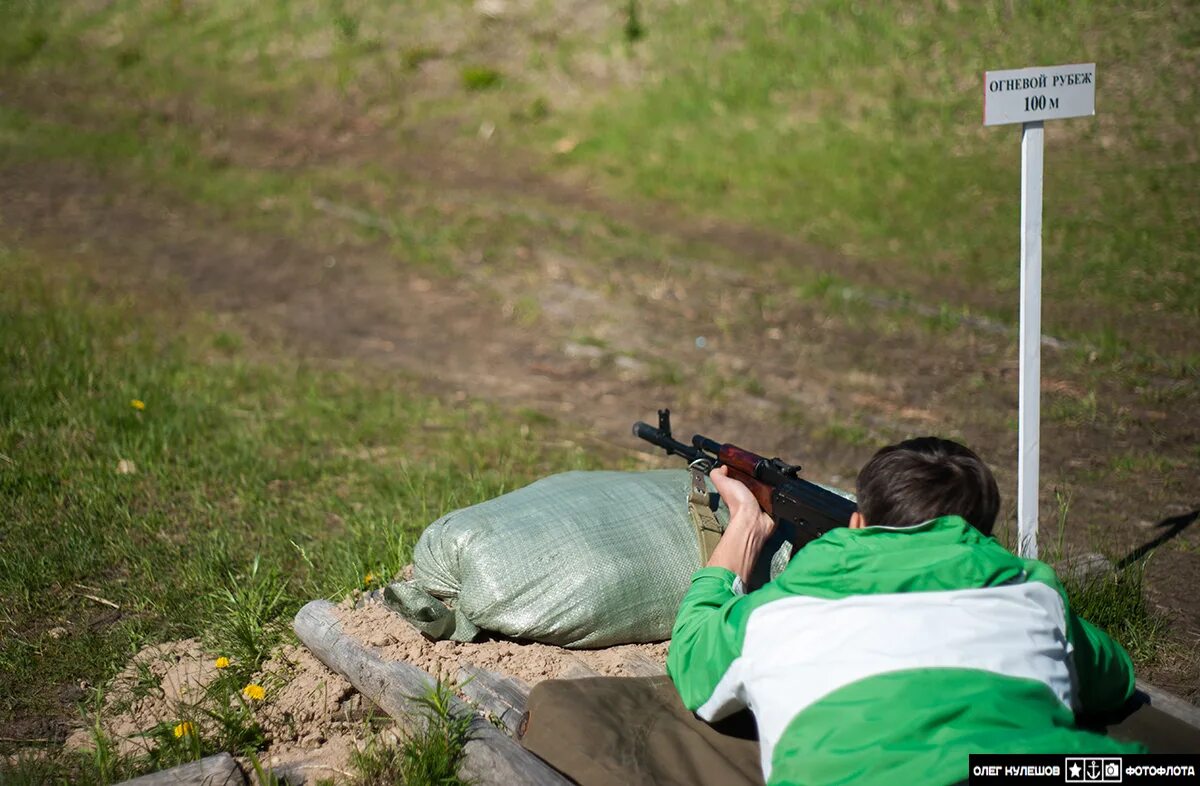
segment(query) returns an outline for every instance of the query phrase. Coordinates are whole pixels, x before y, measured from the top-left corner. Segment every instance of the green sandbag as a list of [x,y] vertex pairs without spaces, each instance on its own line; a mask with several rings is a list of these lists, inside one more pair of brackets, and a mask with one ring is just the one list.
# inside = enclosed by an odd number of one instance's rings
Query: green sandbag
[[[642,472],[570,472],[551,476],[498,498],[447,514],[427,527],[415,546],[413,580],[387,588],[386,601],[430,637],[470,641],[482,630],[561,646],[584,648],[667,639],[691,574],[700,567],[699,545],[687,508],[689,474],[683,469]],[[763,580],[780,572],[790,556],[790,547],[781,535],[767,545],[759,572]],[[716,515],[723,527],[729,514],[722,503]]]

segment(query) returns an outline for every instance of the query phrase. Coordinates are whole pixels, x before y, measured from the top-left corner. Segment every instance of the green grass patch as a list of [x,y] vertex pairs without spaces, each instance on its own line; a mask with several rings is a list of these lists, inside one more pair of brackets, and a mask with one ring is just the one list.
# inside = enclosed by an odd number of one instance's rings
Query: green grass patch
[[[1065,547],[1065,539],[1073,497],[1072,489],[1054,488],[1057,511],[1054,541],[1042,543],[1039,559],[1055,566],[1066,593],[1072,611],[1105,631],[1128,651],[1137,670],[1160,663],[1167,654],[1175,652],[1177,646],[1170,638],[1170,623],[1166,616],[1152,607],[1146,597],[1145,570],[1151,555],[1125,565],[1113,555],[1077,554],[1071,559]],[[1015,554],[1015,528],[1005,526],[1002,539]],[[1012,515],[1005,515],[1005,525],[1012,520]]]
[[[400,15],[374,0],[344,0],[322,4],[157,4],[142,0],[118,0],[100,7],[73,0],[11,4],[0,9],[0,67],[32,85],[44,77],[77,90],[67,113],[121,136],[114,144],[147,160],[147,173],[167,172],[205,200],[224,203],[235,216],[259,215],[245,208],[282,198],[293,225],[305,222],[314,187],[337,172],[236,162],[246,128],[260,157],[311,127],[317,149],[357,124],[387,129],[385,146],[432,125],[472,138],[485,122],[504,132],[497,138],[605,181],[610,190],[679,203],[689,212],[764,225],[858,257],[917,272],[909,297],[938,298],[940,281],[953,281],[956,299],[924,320],[935,331],[954,326],[961,307],[1015,323],[1019,146],[1013,129],[981,128],[979,82],[982,70],[1031,63],[1098,61],[1098,117],[1053,123],[1047,130],[1046,303],[1096,304],[1046,312],[1047,333],[1084,339],[1108,363],[1139,354],[1158,314],[1199,316],[1200,211],[1191,129],[1199,105],[1188,66],[1196,28],[1182,0],[1122,7],[1084,0],[1067,3],[949,3],[927,0],[872,5],[819,2],[799,6],[776,0],[740,7],[694,9],[665,1],[621,3],[607,26],[548,18],[543,7],[508,13],[502,25],[466,5],[413,0]],[[427,258],[439,215],[397,223],[396,249],[415,259]],[[777,275],[802,289],[822,285],[785,269]],[[448,71],[431,86],[424,65],[443,60]],[[567,137],[578,141],[566,155],[544,155]],[[369,180],[355,165],[343,182]],[[254,169],[231,178],[223,169]]]
[[1151,607],[1145,596],[1145,562],[1137,562],[1123,569],[1087,578],[1063,577],[1072,610],[1077,614],[1105,631],[1124,646],[1138,668],[1156,664],[1163,655],[1168,642],[1169,622],[1162,614]]
[[440,681],[422,696],[416,698],[422,722],[417,730],[404,736],[398,745],[389,745],[376,736],[363,751],[355,753],[351,758],[358,772],[353,786],[393,786],[397,784],[437,784],[441,786],[469,786],[458,774],[468,736],[472,716],[453,713],[451,704],[454,697],[454,685]]
[[554,425],[469,402],[457,405],[417,393],[415,384],[364,369],[328,370],[287,359],[258,362],[207,323],[142,311],[133,302],[108,302],[103,284],[0,248],[0,278],[10,283],[0,291],[0,466],[0,624],[0,718],[61,717],[71,706],[60,697],[65,685],[103,684],[143,643],[199,635],[234,661],[238,678],[253,670],[300,601],[361,588],[367,575],[391,576],[408,560],[409,548],[424,525],[443,512],[502,493],[552,471],[595,466],[582,451],[549,447]]
[[461,80],[463,85],[467,90],[476,91],[491,89],[500,85],[502,81],[502,75],[495,68],[476,66],[465,66],[461,72]]
[[[619,189],[686,205],[697,212],[768,225],[850,254],[917,269],[933,280],[949,277],[1001,298],[1000,316],[1014,315],[1018,282],[1019,138],[1012,128],[981,128],[980,83],[983,70],[1037,64],[1098,61],[1097,118],[1048,125],[1045,226],[1047,298],[1068,301],[1084,298],[1118,313],[1164,310],[1196,316],[1199,209],[1191,128],[1199,105],[1196,93],[1173,86],[1190,84],[1188,21],[1185,3],[1137,3],[1137,9],[1096,2],[1044,3],[948,3],[923,0],[889,4],[795,3],[771,0],[749,6],[683,6],[665,2],[645,5],[643,17],[656,33],[641,44],[648,77],[629,88],[611,90],[583,117],[559,114],[547,126],[543,143],[568,134],[582,140],[568,160],[604,174]],[[1061,333],[1050,314],[1047,329]]]

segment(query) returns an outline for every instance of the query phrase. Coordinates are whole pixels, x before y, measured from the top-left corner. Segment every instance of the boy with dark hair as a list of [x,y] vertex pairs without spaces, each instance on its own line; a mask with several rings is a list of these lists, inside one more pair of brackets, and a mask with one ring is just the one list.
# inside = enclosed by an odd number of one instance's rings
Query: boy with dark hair
[[774,525],[747,488],[718,468],[710,476],[731,511],[728,525],[707,566],[696,573],[676,619],[667,669],[687,708],[712,722],[748,706],[757,721],[763,774],[769,784],[889,783],[950,784],[967,777],[969,753],[1036,752],[1135,752],[1141,748],[1075,728],[1075,713],[1116,709],[1132,695],[1135,680],[1129,655],[1111,638],[1071,612],[1062,586],[1048,565],[1014,556],[989,537],[1000,503],[993,474],[971,450],[948,440],[926,437],[883,448],[861,470],[857,485],[859,509],[848,528],[833,531],[804,547],[773,582],[747,595],[741,589]]

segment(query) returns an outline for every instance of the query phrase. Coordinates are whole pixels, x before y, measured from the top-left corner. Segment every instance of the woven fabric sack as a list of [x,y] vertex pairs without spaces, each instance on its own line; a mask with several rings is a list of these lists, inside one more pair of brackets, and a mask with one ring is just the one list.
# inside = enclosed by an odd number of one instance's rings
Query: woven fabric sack
[[[387,586],[384,600],[429,636],[469,642],[483,630],[560,646],[584,648],[667,639],[691,575],[700,567],[700,546],[686,505],[691,482],[686,469],[639,472],[577,471],[551,476],[492,500],[449,513],[428,526],[414,547],[412,580]],[[790,556],[790,546],[780,537],[766,544],[758,584],[782,570]],[[716,514],[722,527],[728,521],[728,512],[722,502]]]

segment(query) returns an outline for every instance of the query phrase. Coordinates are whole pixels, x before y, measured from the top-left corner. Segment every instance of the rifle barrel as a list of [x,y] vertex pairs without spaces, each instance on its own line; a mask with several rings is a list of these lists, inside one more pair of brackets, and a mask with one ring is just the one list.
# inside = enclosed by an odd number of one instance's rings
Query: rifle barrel
[[689,463],[701,459],[715,460],[715,456],[710,456],[700,449],[678,441],[654,427],[644,422],[638,421],[633,425],[633,434],[639,438],[664,449],[668,455],[679,455],[685,458]]

